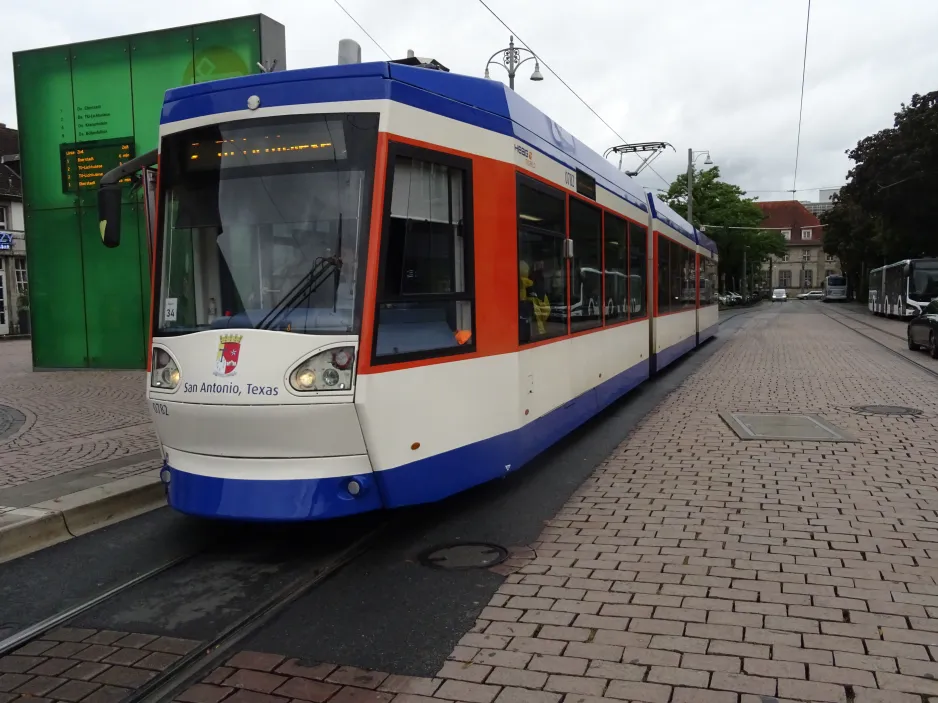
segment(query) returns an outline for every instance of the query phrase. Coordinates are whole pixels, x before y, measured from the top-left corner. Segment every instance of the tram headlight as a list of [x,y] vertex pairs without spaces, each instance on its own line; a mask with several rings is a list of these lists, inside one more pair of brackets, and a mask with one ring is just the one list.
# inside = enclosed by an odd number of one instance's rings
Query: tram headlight
[[152,356],[151,373],[150,383],[151,387],[163,390],[173,390],[178,386],[181,376],[180,371],[175,361],[172,357],[166,350],[159,348],[154,348]]
[[312,356],[295,368],[290,375],[289,380],[291,387],[295,390],[301,392],[332,391],[343,391],[351,389],[354,367],[354,348],[348,347],[330,349]]

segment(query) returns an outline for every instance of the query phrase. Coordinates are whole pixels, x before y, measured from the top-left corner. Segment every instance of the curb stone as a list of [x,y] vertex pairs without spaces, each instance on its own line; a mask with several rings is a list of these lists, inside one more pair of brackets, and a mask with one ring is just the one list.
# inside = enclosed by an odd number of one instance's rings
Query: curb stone
[[7,509],[0,506],[0,563],[18,558],[72,538],[145,513],[166,505],[165,492],[159,478],[159,469],[144,474],[128,477],[23,508]]

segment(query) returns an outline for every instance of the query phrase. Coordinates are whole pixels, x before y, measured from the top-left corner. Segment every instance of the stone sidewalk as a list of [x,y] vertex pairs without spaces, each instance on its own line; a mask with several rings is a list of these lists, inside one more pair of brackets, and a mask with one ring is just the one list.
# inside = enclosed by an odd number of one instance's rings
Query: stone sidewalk
[[[32,372],[29,340],[2,342],[0,358],[0,490],[96,466],[102,478],[113,479],[141,473],[158,465],[158,446],[146,408],[144,371],[115,372],[75,371]],[[0,505],[5,504],[0,494]]]
[[58,371],[32,372],[29,340],[0,342],[0,534],[0,563],[165,504],[159,485],[160,454],[145,402],[145,372]]
[[[605,699],[651,703],[783,703],[796,700],[841,703],[937,703],[938,697],[938,387],[934,379],[825,316],[795,307],[755,312],[732,339],[638,426],[544,529],[531,560],[509,576],[434,679],[418,679],[287,661],[275,654],[242,653],[179,699],[188,703],[284,703],[291,699],[324,703],[440,703],[597,703]],[[718,412],[813,413],[857,438],[856,442],[740,440]],[[881,416],[851,409],[873,404],[911,407],[923,411],[919,416]]]

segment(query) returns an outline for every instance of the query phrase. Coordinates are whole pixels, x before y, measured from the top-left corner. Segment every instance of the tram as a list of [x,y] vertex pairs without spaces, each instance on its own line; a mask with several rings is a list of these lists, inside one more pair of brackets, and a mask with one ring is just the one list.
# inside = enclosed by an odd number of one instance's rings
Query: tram
[[824,302],[829,302],[846,301],[847,297],[847,283],[845,275],[832,274],[825,277],[823,281],[822,293]]
[[159,148],[104,175],[98,192],[103,245],[120,246],[121,179],[141,169],[147,174],[152,266],[151,347],[147,393],[164,460],[161,475],[171,507],[184,513],[221,519],[287,521],[323,519],[435,501],[517,470],[569,432],[717,332],[716,244],[502,83],[449,73],[440,63],[407,59],[273,72],[170,89],[162,107]]
[[899,261],[870,271],[868,309],[876,315],[905,318],[911,318],[920,314],[932,299],[938,296],[938,258],[922,258]]

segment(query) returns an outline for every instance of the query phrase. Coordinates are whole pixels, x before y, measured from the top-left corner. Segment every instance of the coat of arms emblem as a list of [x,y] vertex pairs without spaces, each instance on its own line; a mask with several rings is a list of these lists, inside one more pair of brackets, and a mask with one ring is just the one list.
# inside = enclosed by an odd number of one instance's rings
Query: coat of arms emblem
[[219,376],[231,376],[235,375],[235,371],[240,357],[242,335],[230,334],[224,334],[220,336],[215,365],[214,375]]

